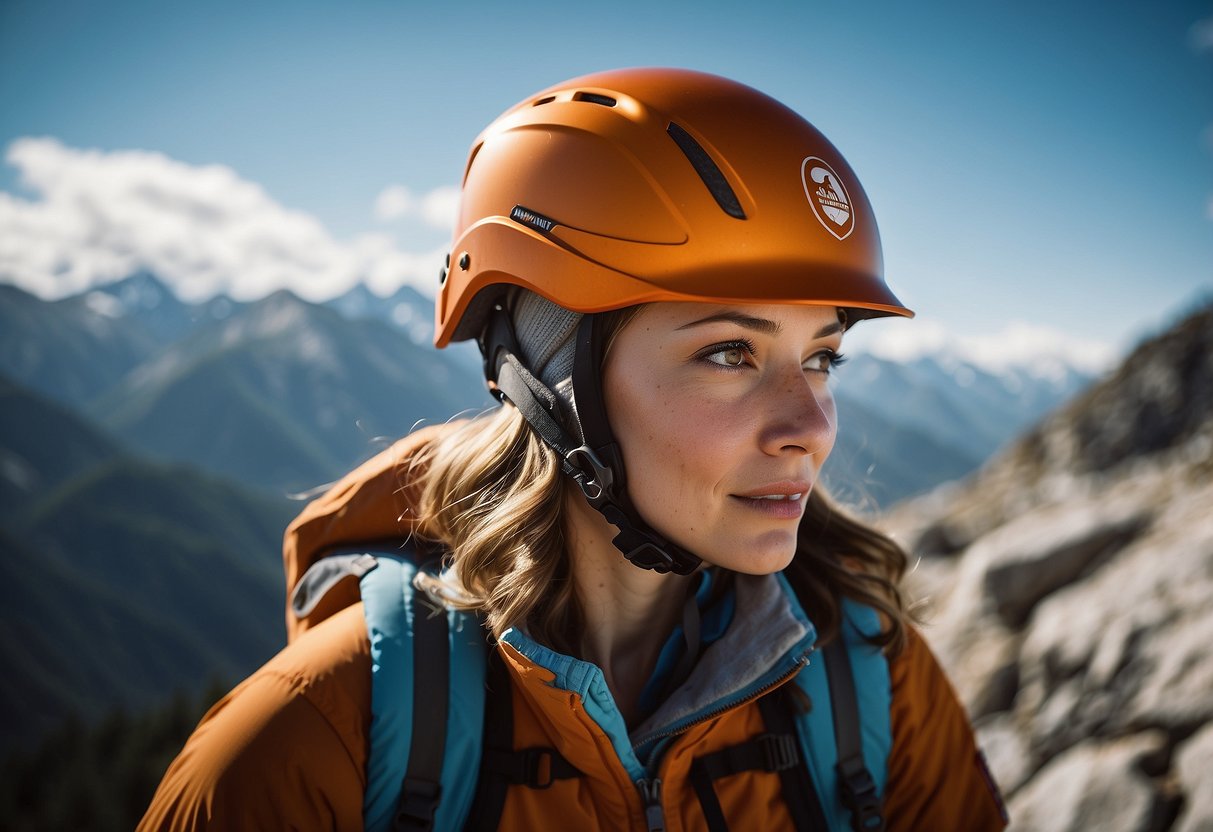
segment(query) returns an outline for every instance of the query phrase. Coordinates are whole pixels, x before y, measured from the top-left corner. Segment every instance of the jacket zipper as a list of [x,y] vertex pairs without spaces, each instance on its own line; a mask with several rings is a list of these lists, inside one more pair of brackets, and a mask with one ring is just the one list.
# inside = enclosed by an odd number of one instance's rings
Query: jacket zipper
[[640,793],[644,810],[646,824],[648,832],[664,832],[665,828],[664,812],[661,803],[661,793],[662,781],[658,778],[642,779],[635,782]]
[[[809,664],[809,657],[815,648],[813,648],[800,659],[791,669],[749,695],[743,698],[714,710],[677,729],[658,733],[645,738],[639,745],[684,732],[691,727],[714,718],[727,711],[760,697],[765,693],[783,683]],[[665,828],[664,810],[661,803],[662,783],[660,777],[638,779],[635,783],[640,795],[648,832],[664,832]]]
[[815,647],[807,653],[789,670],[757,690],[742,698],[702,715],[694,720],[676,729],[671,729],[646,736],[642,741],[634,744],[632,748],[638,748],[653,741],[685,732],[692,727],[715,718],[741,705],[754,700],[783,683],[809,664],[809,658]]

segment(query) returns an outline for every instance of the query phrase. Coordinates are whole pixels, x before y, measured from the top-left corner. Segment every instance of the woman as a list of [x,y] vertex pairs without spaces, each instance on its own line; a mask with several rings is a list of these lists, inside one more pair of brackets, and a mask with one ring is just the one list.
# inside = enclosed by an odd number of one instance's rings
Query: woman
[[[477,420],[420,431],[348,476],[293,523],[286,540],[291,645],[210,711],[167,773],[143,828],[345,828],[998,829],[1006,820],[955,694],[906,618],[897,586],[906,558],[890,540],[830,507],[817,482],[838,428],[828,380],[847,328],[862,318],[911,314],[886,287],[872,208],[844,158],[805,120],[750,87],[682,70],[627,70],[577,78],[529,98],[496,120],[474,144],[464,176],[460,218],[437,301],[437,346],[476,337],[501,408]],[[415,568],[427,556],[442,557],[442,572]],[[429,615],[437,601],[467,614]]]

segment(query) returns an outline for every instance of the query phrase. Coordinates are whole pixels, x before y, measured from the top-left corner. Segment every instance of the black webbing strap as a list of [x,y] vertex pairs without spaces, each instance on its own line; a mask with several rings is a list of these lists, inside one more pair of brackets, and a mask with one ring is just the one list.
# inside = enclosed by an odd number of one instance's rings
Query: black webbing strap
[[436,810],[441,797],[441,775],[446,739],[447,716],[449,693],[449,649],[448,620],[444,609],[434,613],[425,602],[423,592],[413,592],[410,602],[413,619],[413,695],[412,730],[409,757],[398,806],[393,821],[393,831],[433,830]]
[[603,397],[600,367],[606,347],[601,315],[585,315],[578,324],[572,378],[576,399],[577,418],[583,439],[582,458],[574,461],[579,465],[589,464],[595,472],[602,468],[607,472],[604,499],[595,501],[589,493],[591,505],[599,511],[620,531],[611,542],[635,565],[663,573],[689,574],[699,567],[702,560],[665,539],[640,518],[626,493],[626,475],[621,452],[610,428]]
[[496,377],[496,383],[499,389],[522,414],[544,441],[564,459],[577,445],[552,415],[556,406],[553,394],[527,370],[512,354],[504,353]]
[[697,594],[699,581],[690,581],[688,585],[682,608],[682,630],[683,648],[682,655],[663,683],[656,701],[665,701],[689,678],[699,660],[704,648],[701,636],[702,623]]
[[835,740],[838,756],[837,771],[842,802],[852,812],[852,827],[855,832],[882,832],[885,828],[880,797],[863,757],[858,703],[850,660],[841,634],[823,649],[832,705]]
[[[792,817],[794,828],[802,832],[828,832],[829,826],[815,785],[806,760],[800,755],[796,765],[780,770],[783,797]],[[757,702],[765,725],[770,732],[788,734],[797,738],[797,731],[794,714],[797,706],[792,696],[790,686],[795,682],[789,682],[769,695],[762,698]]]
[[488,749],[511,749],[513,741],[513,707],[511,685],[508,672],[496,649],[490,645],[486,681],[484,731],[481,764],[474,798],[465,830],[472,832],[490,832],[497,829],[503,812],[509,784],[500,778],[491,776],[487,770],[486,762]]
[[603,462],[619,472],[615,485],[620,492],[625,487],[621,454],[616,443],[608,420],[602,388],[601,366],[606,346],[603,342],[602,315],[586,315],[580,320],[575,336],[576,340],[572,373],[572,382],[576,398],[576,414],[584,444],[593,449]]
[[[768,732],[747,741],[695,759],[691,765],[690,782],[699,800],[709,832],[727,832],[728,826],[713,785],[714,780],[741,772],[755,770],[780,773],[785,797],[790,809],[797,795],[787,787],[790,781],[783,774],[802,768],[799,744],[789,710],[790,702],[772,701],[770,710],[787,712],[788,720],[779,729],[767,721],[767,708],[764,704],[772,695],[759,700]],[[819,827],[804,826],[793,809],[792,814],[798,830],[815,830]],[[807,791],[811,796],[816,794],[810,782]]]
[[547,445],[558,453],[564,473],[575,481],[589,503],[619,530],[612,542],[634,565],[664,573],[690,574],[700,565],[701,559],[670,544],[638,518],[623,488],[624,464],[607,422],[594,355],[601,354],[599,315],[585,315],[577,328],[573,376],[580,426],[584,440],[580,442],[559,422],[556,396],[517,359],[517,340],[504,308],[494,311],[480,346],[484,352],[486,376],[495,387],[495,395],[508,399]]
[[579,445],[556,419],[557,403],[555,394],[529,371],[516,357],[520,350],[508,311],[499,307],[490,313],[487,327],[480,340],[480,347],[483,354],[485,378],[492,384],[494,396],[507,398],[519,411],[545,442],[556,451],[562,460],[565,472],[574,475],[579,472],[568,463],[568,454]]
[[508,672],[497,650],[490,646],[485,703],[484,741],[478,781],[468,821],[464,828],[469,832],[487,832],[498,829],[510,785],[522,785],[537,789],[547,789],[555,781],[583,776],[581,772],[553,748],[539,747],[513,750],[513,709],[512,690]]
[[482,771],[488,776],[502,780],[508,785],[523,785],[533,789],[548,789],[556,780],[571,779],[583,776],[584,774],[552,747],[532,747],[509,751],[485,748],[482,767]]
[[553,414],[556,406],[553,394],[520,363],[514,355],[501,351],[495,384],[499,393],[511,402],[545,443],[555,451],[560,459],[563,472],[574,480],[592,506],[607,515],[608,521],[615,522],[608,512],[614,506],[609,501],[614,479],[613,469],[603,465],[587,446],[575,444],[575,440],[565,431]]

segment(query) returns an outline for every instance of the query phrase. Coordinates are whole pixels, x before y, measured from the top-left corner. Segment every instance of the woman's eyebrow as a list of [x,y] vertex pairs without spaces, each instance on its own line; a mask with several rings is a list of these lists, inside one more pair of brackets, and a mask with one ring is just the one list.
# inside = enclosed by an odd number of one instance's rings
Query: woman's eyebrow
[[814,340],[823,338],[845,331],[842,322],[837,321],[822,327],[814,336]]
[[[733,312],[722,312],[693,321],[678,327],[678,331],[709,323],[720,322],[730,322],[751,330],[770,335],[778,335],[783,328],[779,322]],[[822,327],[813,337],[814,341],[843,331],[843,326],[841,322],[836,321]]]
[[781,326],[778,322],[733,312],[720,312],[683,325],[676,329],[681,330],[713,322],[730,322],[751,330],[770,335],[778,334],[781,330]]

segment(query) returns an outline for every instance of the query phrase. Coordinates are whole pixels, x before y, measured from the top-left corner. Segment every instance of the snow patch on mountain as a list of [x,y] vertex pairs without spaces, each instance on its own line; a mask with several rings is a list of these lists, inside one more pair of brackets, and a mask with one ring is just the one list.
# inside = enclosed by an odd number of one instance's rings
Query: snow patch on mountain
[[848,335],[848,349],[905,365],[927,357],[954,375],[955,382],[965,388],[975,381],[974,367],[1005,378],[1012,393],[1025,376],[1034,380],[1066,384],[1074,373],[1088,377],[1099,376],[1111,368],[1120,357],[1114,344],[1079,337],[1054,328],[1012,319],[1000,331],[973,335],[962,335],[951,332],[940,322],[920,318],[912,322],[882,321],[880,327],[858,328]]

